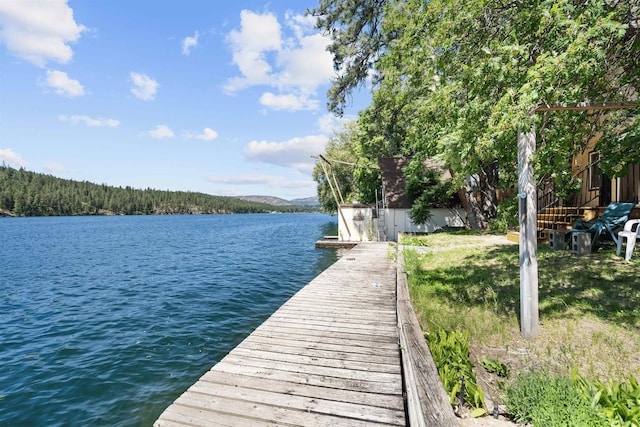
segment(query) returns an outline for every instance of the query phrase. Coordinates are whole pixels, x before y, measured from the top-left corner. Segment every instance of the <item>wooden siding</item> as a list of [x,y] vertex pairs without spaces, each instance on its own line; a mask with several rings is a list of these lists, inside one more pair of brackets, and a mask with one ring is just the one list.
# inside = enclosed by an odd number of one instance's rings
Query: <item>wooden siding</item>
[[[378,162],[380,169],[381,179],[386,202],[385,206],[389,208],[407,209],[411,208],[412,204],[406,193],[406,179],[404,173],[404,169],[409,163],[411,159],[407,157],[402,157],[398,158],[379,158]],[[427,158],[423,162],[425,168],[438,171],[441,175],[441,180],[448,180],[452,178],[451,172],[444,168],[444,163]]]

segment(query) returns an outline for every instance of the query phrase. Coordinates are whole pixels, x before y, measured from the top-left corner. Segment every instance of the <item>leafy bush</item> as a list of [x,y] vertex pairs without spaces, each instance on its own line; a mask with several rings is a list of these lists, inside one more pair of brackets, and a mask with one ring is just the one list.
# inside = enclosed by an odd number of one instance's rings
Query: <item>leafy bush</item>
[[496,217],[491,226],[491,230],[503,233],[515,228],[518,224],[518,199],[517,198],[507,199],[500,203],[497,209]]
[[518,375],[514,383],[506,389],[506,400],[508,411],[514,418],[516,422],[533,424],[533,426],[555,427],[578,426],[590,427],[607,425],[603,418],[578,391],[577,383],[568,378],[556,376],[545,373],[529,372]]
[[482,360],[483,367],[488,371],[486,372],[494,373],[500,377],[504,378],[508,378],[510,373],[508,366],[502,363],[495,359],[484,357]]
[[610,381],[606,384],[599,380],[589,381],[578,377],[574,371],[574,380],[578,384],[578,388],[584,398],[591,402],[592,406],[603,414],[611,426],[624,427],[640,426],[640,385],[635,377],[630,376],[629,382],[617,383]]
[[473,367],[469,359],[469,341],[467,332],[453,331],[448,332],[443,329],[434,332],[424,334],[445,389],[449,395],[451,404],[459,403],[459,394],[462,388],[461,378],[464,380],[464,401],[477,410],[472,411],[472,416],[480,416],[486,413],[486,408],[483,391],[477,384],[476,376],[473,372]]
[[411,202],[412,206],[409,212],[412,221],[416,224],[426,224],[431,218],[431,208],[450,207],[457,205],[456,194],[455,188],[450,180],[442,180],[442,171],[426,167],[422,161],[415,160],[403,169],[406,177],[406,192]]

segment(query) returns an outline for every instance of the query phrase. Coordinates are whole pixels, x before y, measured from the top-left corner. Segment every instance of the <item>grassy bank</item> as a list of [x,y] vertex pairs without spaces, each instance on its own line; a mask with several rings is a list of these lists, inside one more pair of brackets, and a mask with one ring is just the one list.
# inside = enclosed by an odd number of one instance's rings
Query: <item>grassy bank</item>
[[[518,372],[542,371],[569,377],[575,368],[585,378],[621,381],[628,380],[630,375],[640,378],[640,276],[639,272],[640,256],[627,263],[610,248],[587,256],[575,257],[568,251],[551,251],[545,244],[539,247],[539,281],[540,335],[532,340],[525,340],[520,336],[519,315],[519,245],[508,242],[504,236],[463,233],[442,233],[416,237],[404,237],[401,243],[412,247],[404,252],[413,306],[425,331],[444,329],[465,331],[469,334],[471,358],[480,385],[491,400],[501,403],[505,388]],[[508,366],[512,374],[507,380],[483,369],[483,359],[492,359]]]

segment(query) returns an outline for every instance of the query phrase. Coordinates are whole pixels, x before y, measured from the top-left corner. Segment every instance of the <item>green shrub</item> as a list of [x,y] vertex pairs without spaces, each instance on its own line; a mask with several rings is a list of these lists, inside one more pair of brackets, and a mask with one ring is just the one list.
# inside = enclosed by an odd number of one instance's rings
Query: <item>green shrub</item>
[[506,400],[508,411],[514,418],[516,422],[533,424],[533,426],[556,427],[578,426],[583,427],[606,426],[604,419],[579,392],[577,383],[568,378],[556,376],[545,373],[529,372],[518,375],[514,383],[506,389]]
[[483,391],[477,384],[476,376],[473,372],[473,367],[469,359],[469,341],[467,332],[453,331],[448,331],[441,329],[436,332],[425,333],[425,337],[445,389],[449,395],[451,405],[460,404],[459,395],[462,386],[461,379],[464,379],[464,385],[465,389],[464,400],[467,405],[477,409],[472,412],[472,416],[480,416],[486,413],[486,408]]
[[403,245],[410,246],[428,246],[427,240],[424,235],[402,234],[401,237],[401,242],[399,242]]
[[595,409],[599,410],[607,420],[611,426],[624,427],[640,426],[640,386],[635,377],[630,376],[629,382],[615,383],[611,380],[606,384],[598,380],[588,381],[579,377],[574,372],[574,378],[583,397],[589,401]]
[[491,224],[491,229],[494,231],[503,233],[515,228],[519,224],[518,213],[518,197],[510,199],[507,199],[500,203],[497,209],[496,217]]
[[507,365],[504,364],[495,359],[484,357],[482,360],[483,367],[488,371],[486,372],[494,373],[500,377],[504,378],[508,378],[510,374],[510,371]]
[[435,169],[426,168],[422,161],[412,161],[404,170],[406,178],[406,193],[411,202],[412,207],[409,212],[410,219],[416,224],[425,224],[429,222],[432,216],[430,208],[452,207],[456,205],[457,198],[455,188],[451,181],[441,179],[442,173]]

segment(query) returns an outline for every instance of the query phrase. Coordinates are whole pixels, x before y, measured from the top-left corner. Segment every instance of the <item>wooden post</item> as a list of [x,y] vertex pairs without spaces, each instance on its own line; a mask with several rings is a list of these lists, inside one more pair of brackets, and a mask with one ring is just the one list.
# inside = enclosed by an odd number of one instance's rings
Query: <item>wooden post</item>
[[535,130],[533,127],[529,133],[518,132],[518,167],[519,171],[518,188],[520,237],[519,241],[520,253],[520,312],[521,334],[528,339],[537,336],[539,324],[538,293],[537,233],[537,202],[536,185],[531,160],[536,147],[535,136]]
[[[350,239],[351,237],[350,230],[348,224],[340,206],[341,206],[341,203],[342,196],[340,192],[340,200],[337,196],[330,177],[326,167],[325,162],[331,167],[330,162],[321,155],[318,156],[321,160],[321,165],[335,201],[337,206],[338,212],[343,221],[343,222]],[[337,188],[338,186],[337,182],[335,179],[335,175],[333,175],[334,181]],[[342,203],[344,203],[343,199]]]
[[[530,162],[532,156],[535,151],[535,128],[532,127],[531,131],[525,134],[518,132],[518,154],[519,176],[518,180],[520,229],[520,286],[521,308],[521,334],[528,339],[537,336],[539,327],[538,288],[537,241],[537,207],[536,186],[533,173],[533,168]],[[640,104],[636,102],[632,103],[619,103],[603,102],[595,103],[581,102],[576,104],[566,105],[542,105],[533,109],[534,112],[571,110],[576,111],[626,109],[637,108]]]

